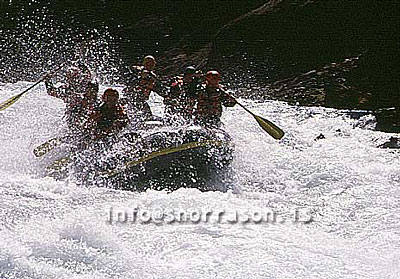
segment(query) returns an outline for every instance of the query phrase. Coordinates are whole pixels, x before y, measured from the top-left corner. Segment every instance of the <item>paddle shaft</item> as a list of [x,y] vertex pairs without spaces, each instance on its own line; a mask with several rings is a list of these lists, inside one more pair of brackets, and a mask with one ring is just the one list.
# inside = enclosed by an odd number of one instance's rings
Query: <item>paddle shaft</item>
[[64,63],[62,63],[62,64],[48,74],[45,75],[40,79],[28,88],[24,90],[24,91],[19,94],[19,95],[23,95],[24,94],[33,88],[41,82],[45,80],[48,76],[50,74],[52,75],[61,69],[64,65]]
[[247,112],[253,116],[254,116],[256,115],[252,112],[250,110],[240,103],[235,99],[237,104],[241,107]]
[[274,138],[277,139],[281,139],[284,135],[284,133],[280,128],[270,121],[253,113],[247,108],[236,100],[236,99],[221,88],[220,88],[222,92],[231,98],[235,99],[236,103],[237,104],[241,107],[247,112],[253,116],[260,126],[260,127]]
[[243,108],[243,109],[254,117],[255,117],[255,114],[252,112],[246,107],[237,101],[236,98],[235,98],[220,87],[221,91],[225,94],[231,98],[233,98],[236,102],[236,104]]
[[51,75],[55,73],[59,70],[64,66],[64,63],[61,64],[61,65],[49,73],[45,75],[40,79],[32,85],[26,89],[22,92],[10,98],[6,101],[0,104],[0,111],[3,110],[4,110],[13,104],[26,93],[48,77],[49,74],[52,74]]

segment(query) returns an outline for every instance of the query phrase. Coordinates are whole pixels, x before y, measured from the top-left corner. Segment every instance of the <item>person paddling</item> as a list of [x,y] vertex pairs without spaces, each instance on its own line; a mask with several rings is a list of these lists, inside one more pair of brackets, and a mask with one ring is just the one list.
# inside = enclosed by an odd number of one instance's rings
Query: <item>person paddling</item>
[[94,124],[93,131],[94,139],[98,139],[106,136],[115,135],[120,132],[123,128],[127,126],[128,122],[128,118],[126,113],[123,107],[119,102],[119,94],[117,90],[109,88],[104,91],[102,98],[103,102],[100,106],[96,111],[92,113],[91,118]]
[[193,118],[197,96],[201,88],[202,80],[202,72],[197,72],[193,66],[190,66],[185,69],[183,76],[178,76],[174,77],[171,83],[168,93],[164,96],[165,113],[169,116],[173,118],[176,116],[182,117],[187,120],[189,120]]
[[59,87],[55,87],[51,80],[50,76],[45,79],[45,84],[47,92],[50,96],[63,100],[66,105],[65,116],[67,124],[72,135],[86,135],[89,129],[89,117],[97,105],[97,94],[99,86],[97,82],[92,80],[92,76],[90,71],[86,65],[80,65],[78,66],[72,66],[67,69],[66,74],[66,83]]
[[196,122],[203,125],[210,126],[220,126],[220,119],[222,115],[222,106],[228,107],[232,107],[236,105],[236,100],[232,97],[225,93],[220,84],[220,73],[214,70],[206,72],[206,82],[205,86],[199,93],[197,97]]
[[133,114],[135,114],[136,118],[143,120],[149,119],[153,116],[149,105],[147,102],[149,98],[151,92],[155,92],[162,96],[164,95],[162,87],[154,71],[156,65],[156,61],[154,57],[149,55],[143,58],[143,66],[132,66],[132,68],[137,77],[136,81],[132,84],[128,86],[123,90],[124,98],[123,102],[127,104],[130,111],[133,111]]

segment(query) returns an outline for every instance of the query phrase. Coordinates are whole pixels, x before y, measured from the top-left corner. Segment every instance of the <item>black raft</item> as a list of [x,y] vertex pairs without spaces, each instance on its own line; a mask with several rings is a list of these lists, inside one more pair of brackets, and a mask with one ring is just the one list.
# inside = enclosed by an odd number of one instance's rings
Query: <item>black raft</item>
[[165,127],[125,134],[121,136],[120,140],[112,143],[104,141],[99,142],[90,146],[85,151],[77,153],[74,159],[73,168],[75,173],[83,184],[93,184],[127,190],[142,191],[149,189],[172,191],[183,187],[188,188],[196,188],[203,191],[212,190],[226,191],[228,187],[228,167],[232,160],[234,148],[231,137],[223,129],[213,128],[205,128],[197,126],[188,126],[177,128]]

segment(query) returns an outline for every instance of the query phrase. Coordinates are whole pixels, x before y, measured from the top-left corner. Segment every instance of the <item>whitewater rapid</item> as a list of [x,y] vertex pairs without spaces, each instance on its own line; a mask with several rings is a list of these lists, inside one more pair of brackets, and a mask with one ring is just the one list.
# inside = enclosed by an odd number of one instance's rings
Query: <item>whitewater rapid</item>
[[[43,164],[31,154],[34,147],[62,132],[63,122],[63,103],[45,94],[44,88],[41,84],[0,115],[0,278],[297,278],[400,278],[400,156],[398,151],[375,148],[394,135],[373,131],[374,118],[369,115],[354,119],[343,111],[323,108],[294,107],[280,102],[259,102],[240,100],[253,111],[274,122],[286,132],[285,138],[278,142],[261,130],[252,117],[238,107],[225,110],[223,118],[226,130],[232,135],[236,148],[230,176],[234,187],[230,192],[201,192],[195,189],[181,189],[172,193],[153,191],[139,193],[94,187],[80,187],[70,179],[59,181],[41,175]],[[0,84],[0,102],[20,92],[32,83],[21,82],[16,84]],[[172,223],[158,218],[160,212],[176,212],[193,213],[190,219]],[[277,222],[258,222],[256,217],[268,213],[274,213],[279,217]],[[195,216],[210,211],[210,220],[198,220]],[[225,218],[217,219],[217,212],[226,212]],[[315,140],[322,133],[326,139]],[[233,216],[237,213],[240,218],[235,222]],[[247,223],[244,216],[251,216]],[[127,221],[122,213],[129,215]]]

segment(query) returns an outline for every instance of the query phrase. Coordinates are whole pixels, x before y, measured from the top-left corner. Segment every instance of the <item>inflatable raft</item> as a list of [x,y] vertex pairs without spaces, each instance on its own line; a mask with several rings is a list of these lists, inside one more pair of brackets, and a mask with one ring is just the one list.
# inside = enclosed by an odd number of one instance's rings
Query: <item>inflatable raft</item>
[[224,130],[217,128],[206,128],[198,126],[166,127],[147,122],[147,129],[121,134],[117,140],[111,139],[102,140],[89,145],[83,150],[75,151],[69,156],[59,158],[51,163],[47,169],[49,175],[60,179],[73,174],[81,184],[98,185],[120,189],[138,191],[149,189],[162,190],[166,189],[172,191],[182,187],[195,188],[202,190],[226,190],[225,183],[228,167],[233,158],[234,147],[231,138]]

